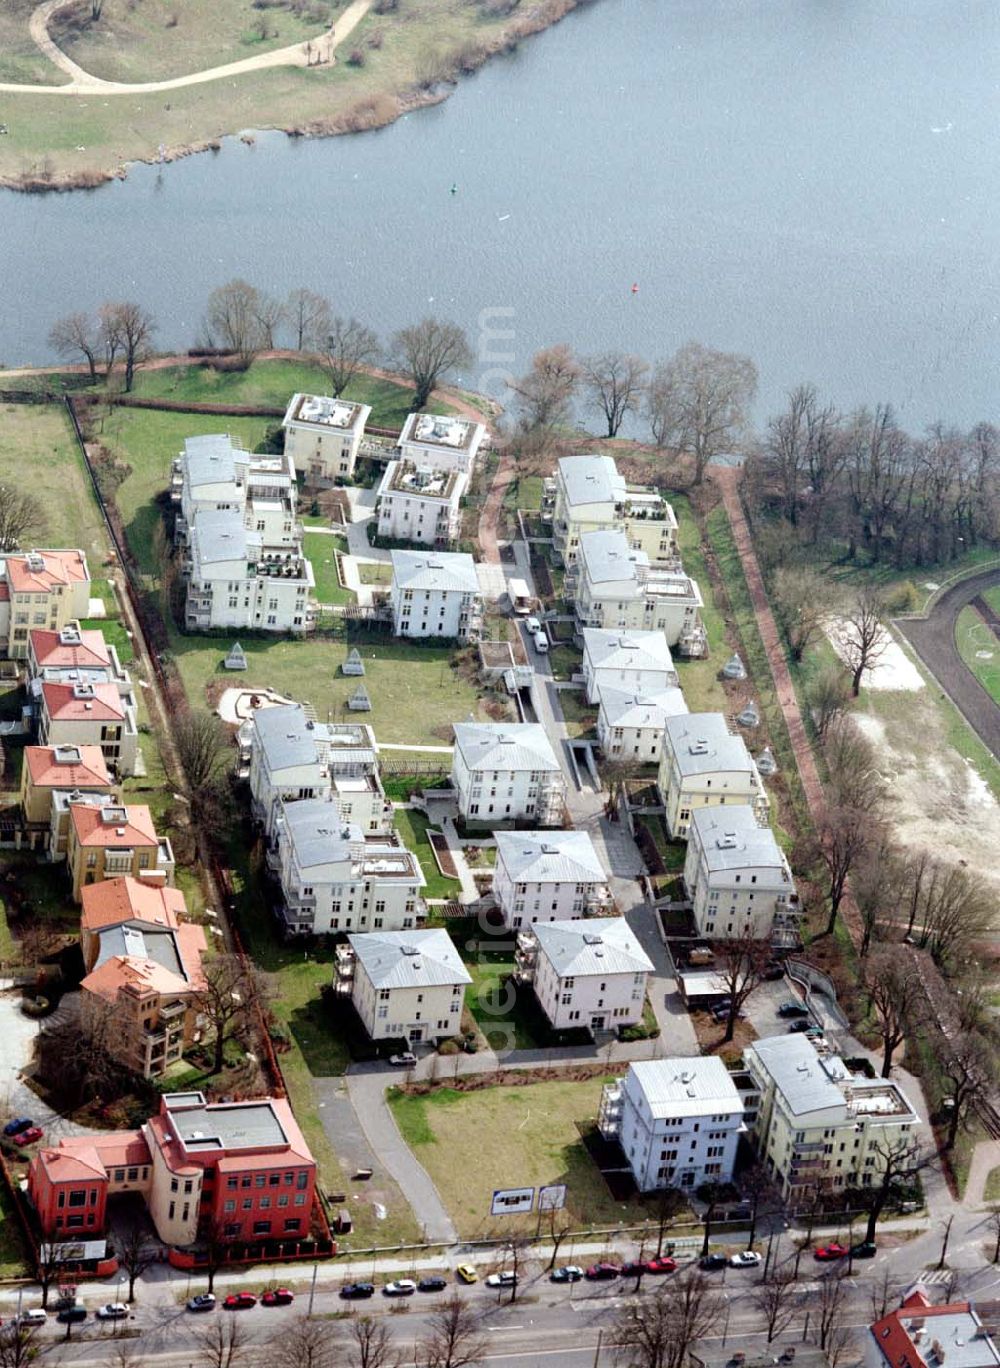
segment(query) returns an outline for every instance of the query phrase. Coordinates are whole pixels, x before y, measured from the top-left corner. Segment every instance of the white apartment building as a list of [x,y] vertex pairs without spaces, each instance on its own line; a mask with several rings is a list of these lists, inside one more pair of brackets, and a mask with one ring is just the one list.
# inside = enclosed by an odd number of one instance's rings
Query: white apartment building
[[433,553],[401,550],[391,552],[392,578],[390,597],[394,634],[398,636],[423,637],[463,641],[478,639],[483,619],[483,599],[473,559],[469,554],[441,552]]
[[625,1077],[604,1086],[598,1123],[605,1138],[618,1140],[632,1170],[639,1191],[648,1192],[670,1187],[693,1189],[705,1182],[726,1183],[732,1180],[740,1134],[744,1129],[744,1103],[724,1062],[715,1056],[655,1059],[631,1064]]
[[639,695],[653,694],[679,683],[664,632],[660,631],[627,631],[587,627],[583,631],[583,672],[588,703],[598,703],[602,689],[614,689]]
[[665,722],[663,751],[658,771],[657,786],[665,808],[667,830],[673,839],[686,839],[692,811],[697,807],[749,804],[762,822],[767,820],[770,804],[755,762],[741,736],[731,734],[726,718],[720,713],[701,713],[670,717]]
[[543,727],[536,723],[455,723],[452,782],[456,790],[459,813],[466,821],[491,826],[526,821],[542,826],[559,825],[564,812],[566,785],[561,767]]
[[267,852],[267,864],[280,883],[282,898],[281,918],[289,935],[322,935],[340,931],[405,930],[415,927],[427,912],[420,892],[426,882],[416,857],[391,836],[366,837],[359,827],[341,823],[335,804],[318,798],[285,803],[275,823],[274,835]]
[[311,624],[309,605],[315,582],[311,565],[295,547],[280,550],[265,544],[261,533],[247,530],[242,515],[234,510],[210,511],[198,514],[188,534],[187,585],[185,624],[188,631],[219,629],[238,631],[248,630],[304,635]]
[[912,1132],[920,1120],[899,1085],[894,1081],[851,1074],[841,1057],[821,1054],[801,1033],[759,1039],[744,1050],[744,1064],[759,1096],[751,1101],[757,1112],[751,1136],[763,1165],[787,1202],[821,1189],[872,1185],[884,1164],[879,1150]]
[[631,549],[644,551],[652,562],[672,562],[677,556],[677,522],[672,507],[654,488],[627,484],[612,456],[588,454],[561,458],[557,463],[553,531],[555,552],[566,566],[572,566],[577,559],[580,537],[584,532],[617,528],[623,529]]
[[466,488],[468,476],[461,470],[442,470],[427,466],[417,466],[408,461],[396,460],[388,464],[379,487],[377,496],[378,536],[445,548],[459,538],[461,523],[461,500]]
[[605,688],[599,688],[599,708],[597,728],[599,744],[606,758],[635,764],[658,763],[662,754],[665,725],[668,718],[687,714],[688,710],[681,688],[675,686],[644,694]]
[[371,1039],[405,1039],[412,1043],[458,1035],[461,1025],[465,988],[472,981],[453,942],[442,928],[413,931],[381,932],[348,936],[349,954],[338,953],[338,971],[350,978],[352,1001]]
[[357,825],[366,835],[387,835],[393,831],[393,805],[386,797],[380,776],[378,759],[379,749],[372,728],[366,724],[335,722],[327,724],[329,747],[329,770],[331,782],[331,799],[344,823]]
[[285,454],[302,474],[306,486],[323,487],[337,482],[346,483],[353,479],[355,465],[371,410],[370,406],[332,397],[296,393],[290,400],[282,424],[285,434]]
[[263,826],[266,838],[270,841],[283,804],[306,799],[330,800],[331,792],[329,727],[307,716],[300,704],[254,709],[251,720],[249,782],[252,814]]
[[471,476],[477,454],[486,434],[485,425],[464,418],[412,412],[407,418],[399,438],[398,448],[400,458],[417,466],[430,467],[437,470],[456,470]]
[[0,559],[0,652],[13,659],[23,659],[27,656],[29,631],[38,628],[57,631],[72,622],[89,616],[91,579],[85,553],[79,549],[46,549],[4,554]]
[[701,619],[702,597],[697,583],[681,571],[652,566],[647,552],[630,548],[624,531],[615,530],[584,532],[580,538],[577,564],[575,570],[574,606],[580,630],[589,627],[625,630],[655,630],[663,633],[669,646],[690,657],[706,654],[707,641]]
[[654,968],[624,917],[607,917],[582,920],[539,922],[519,934],[515,956],[521,980],[532,982],[537,1000],[554,1030],[581,1028],[596,1032],[634,1025],[642,1019],[648,975]]
[[724,807],[702,807],[692,810],[689,826],[684,878],[699,936],[726,938],[750,935],[757,939],[771,938],[773,931],[792,927],[798,919],[798,901],[789,865],[770,828],[761,824],[754,809],[745,803]]
[[516,930],[543,921],[569,920],[606,914],[611,908],[611,897],[606,874],[588,832],[574,830],[541,833],[504,831],[496,832],[497,857],[493,885],[493,892],[506,927]]

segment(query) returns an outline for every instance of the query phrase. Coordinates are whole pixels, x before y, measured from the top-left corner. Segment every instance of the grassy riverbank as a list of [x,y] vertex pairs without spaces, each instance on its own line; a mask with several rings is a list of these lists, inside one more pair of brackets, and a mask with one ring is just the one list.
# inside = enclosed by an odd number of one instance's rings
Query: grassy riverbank
[[[246,128],[321,135],[381,127],[411,108],[440,99],[448,84],[575,9],[580,0],[541,0],[531,6],[516,4],[507,15],[485,0],[400,0],[392,12],[377,15],[372,7],[352,31],[332,64],[274,67],[160,92],[121,93],[96,89],[92,95],[59,95],[41,92],[9,93],[4,98],[5,135],[0,141],[0,186],[33,190],[85,187],[124,174],[129,161],[158,159],[161,144],[168,160],[217,145],[218,140]],[[109,0],[99,23],[75,27],[73,34],[54,26],[53,35],[85,70],[106,80],[156,81],[259,55],[271,48],[322,37],[348,7],[320,0],[300,18],[279,5],[256,10],[251,0],[188,0],[184,6],[153,0],[139,11],[122,0]],[[64,76],[35,47],[26,29],[32,6],[14,0],[14,13],[0,21],[0,80],[52,85],[64,83]]]

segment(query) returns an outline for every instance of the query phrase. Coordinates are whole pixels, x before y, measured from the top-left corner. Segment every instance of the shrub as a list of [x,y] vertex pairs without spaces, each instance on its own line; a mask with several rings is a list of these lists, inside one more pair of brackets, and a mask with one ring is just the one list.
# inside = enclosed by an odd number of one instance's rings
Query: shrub
[[347,64],[353,67],[359,68],[364,66],[366,58],[363,48],[353,48],[347,59]]
[[377,0],[373,7],[373,12],[378,15],[386,15],[396,13],[399,7],[399,0]]
[[919,594],[911,580],[906,580],[890,588],[886,594],[885,601],[888,612],[895,614],[914,610],[919,604]]
[[443,1056],[453,1056],[459,1053],[461,1047],[458,1041],[450,1038],[443,1041],[438,1048],[438,1053]]
[[382,29],[379,28],[372,31],[367,40],[369,48],[375,50],[379,50],[383,47],[384,37]]

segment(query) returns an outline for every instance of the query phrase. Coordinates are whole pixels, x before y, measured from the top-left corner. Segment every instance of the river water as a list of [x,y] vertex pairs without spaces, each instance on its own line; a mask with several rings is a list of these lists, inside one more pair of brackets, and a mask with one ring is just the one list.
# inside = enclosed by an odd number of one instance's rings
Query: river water
[[776,409],[789,386],[808,378],[839,404],[891,400],[911,428],[940,417],[964,425],[996,415],[1000,244],[1000,6],[985,0],[599,0],[463,83],[451,99],[376,133],[315,142],[270,135],[161,168],[134,167],[126,181],[91,192],[45,197],[0,194],[0,358],[9,365],[47,360],[46,333],[55,316],[112,297],[137,296],[157,314],[161,346],[193,341],[207,292],[238,273],[277,293],[304,284],[327,293],[339,312],[355,312],[383,334],[432,311],[463,323],[477,345],[478,363],[463,380],[496,389],[505,370],[519,371],[538,346],[565,339],[584,352],[622,346],[655,360],[690,338],[752,355],[761,371],[760,416]]

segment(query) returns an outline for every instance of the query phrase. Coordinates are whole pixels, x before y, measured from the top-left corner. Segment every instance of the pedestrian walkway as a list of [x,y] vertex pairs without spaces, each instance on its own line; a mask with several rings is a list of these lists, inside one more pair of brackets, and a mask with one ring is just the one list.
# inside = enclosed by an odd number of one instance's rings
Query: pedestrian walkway
[[992,1140],[982,1140],[976,1144],[972,1157],[963,1198],[963,1205],[970,1209],[984,1204],[986,1183],[992,1171],[1000,1166],[1000,1141]]
[[476,902],[479,897],[479,892],[464,853],[462,842],[458,835],[453,818],[449,815],[442,818],[441,828],[461,885],[461,900],[466,903]]

